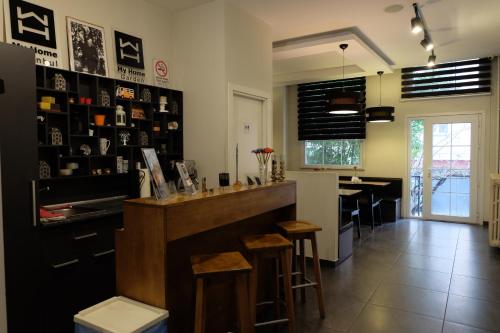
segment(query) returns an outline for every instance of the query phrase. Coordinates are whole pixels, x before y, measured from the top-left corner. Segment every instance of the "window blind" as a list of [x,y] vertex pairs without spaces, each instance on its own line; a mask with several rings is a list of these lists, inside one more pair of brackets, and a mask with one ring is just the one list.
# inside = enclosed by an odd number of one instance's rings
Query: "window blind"
[[430,69],[427,67],[420,67],[406,68],[402,69],[402,79],[401,98],[407,98],[426,97],[461,94],[486,93],[491,91],[491,60],[487,58],[481,58],[456,62],[439,64]]
[[[366,136],[365,100],[366,82],[365,76],[351,79],[326,81],[301,84],[298,85],[298,137],[300,141],[309,140],[352,139],[364,139]],[[327,109],[328,99],[328,94],[337,91],[342,91],[343,88],[346,91],[353,91],[361,93],[362,97],[362,112],[357,114],[345,115],[330,114]]]

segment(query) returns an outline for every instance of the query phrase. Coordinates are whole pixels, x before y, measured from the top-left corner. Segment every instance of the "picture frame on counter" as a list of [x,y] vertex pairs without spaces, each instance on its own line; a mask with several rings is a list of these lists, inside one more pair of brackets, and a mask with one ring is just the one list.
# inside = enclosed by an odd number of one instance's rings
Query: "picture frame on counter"
[[151,181],[155,196],[157,200],[163,199],[167,199],[173,195],[170,192],[165,179],[156,153],[153,148],[141,148],[145,163],[149,172]]
[[69,55],[70,69],[74,71],[103,76],[108,76],[108,66],[106,49],[105,32],[103,27],[79,20],[75,18],[66,16],[67,24],[68,46]]
[[197,193],[196,187],[191,178],[188,171],[185,163],[183,162],[176,162],[176,166],[180,176],[182,183],[184,187],[185,191],[186,194],[193,195]]

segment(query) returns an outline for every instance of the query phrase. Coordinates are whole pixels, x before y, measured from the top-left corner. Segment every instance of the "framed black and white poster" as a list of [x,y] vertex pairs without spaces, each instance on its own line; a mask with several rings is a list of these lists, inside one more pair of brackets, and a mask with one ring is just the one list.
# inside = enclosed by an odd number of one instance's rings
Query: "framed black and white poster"
[[16,0],[4,0],[4,11],[6,34],[6,41],[13,44],[31,48],[35,51],[36,64],[56,67],[60,67],[60,56],[57,45],[54,11],[48,8],[37,5],[26,1]]
[[142,38],[134,36],[115,30],[114,31],[114,46],[116,63],[115,72],[115,77],[119,79],[139,83],[145,83],[146,80],[144,55]]
[[81,21],[71,17],[67,17],[67,25],[68,43],[70,66],[70,70],[104,76],[108,76],[108,68],[106,50],[104,29],[102,27],[89,23]]
[[115,43],[116,61],[118,63],[116,64],[139,69],[144,69],[144,56],[142,39],[116,30],[114,32]]

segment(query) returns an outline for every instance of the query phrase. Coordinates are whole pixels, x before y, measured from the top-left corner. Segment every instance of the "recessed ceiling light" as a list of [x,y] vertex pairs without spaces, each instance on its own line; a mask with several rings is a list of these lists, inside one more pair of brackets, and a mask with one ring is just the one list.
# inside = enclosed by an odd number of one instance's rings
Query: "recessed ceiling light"
[[384,8],[384,12],[389,13],[396,13],[401,11],[402,9],[403,11],[404,6],[400,4],[392,4],[394,5],[390,5]]

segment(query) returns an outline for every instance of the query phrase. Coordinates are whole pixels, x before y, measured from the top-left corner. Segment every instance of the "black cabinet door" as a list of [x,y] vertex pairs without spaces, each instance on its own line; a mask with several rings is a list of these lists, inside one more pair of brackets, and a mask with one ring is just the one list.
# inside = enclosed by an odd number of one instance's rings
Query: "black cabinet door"
[[37,220],[37,172],[38,159],[36,117],[36,88],[34,51],[26,48],[0,43],[0,78],[4,82],[5,93],[0,95],[0,136],[1,184],[3,207],[3,220],[8,328],[8,332],[33,332],[41,326],[40,312],[37,303],[40,298],[40,276],[41,264],[37,229],[34,225]]

